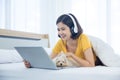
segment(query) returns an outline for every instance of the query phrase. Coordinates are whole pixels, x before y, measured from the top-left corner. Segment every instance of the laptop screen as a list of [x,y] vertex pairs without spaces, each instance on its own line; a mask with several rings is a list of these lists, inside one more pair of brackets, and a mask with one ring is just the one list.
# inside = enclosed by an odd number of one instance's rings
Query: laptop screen
[[15,47],[15,48],[22,57],[24,59],[30,62],[31,66],[31,67],[36,68],[53,69],[57,69],[56,65],[54,63],[51,58],[50,58],[48,54],[43,47]]

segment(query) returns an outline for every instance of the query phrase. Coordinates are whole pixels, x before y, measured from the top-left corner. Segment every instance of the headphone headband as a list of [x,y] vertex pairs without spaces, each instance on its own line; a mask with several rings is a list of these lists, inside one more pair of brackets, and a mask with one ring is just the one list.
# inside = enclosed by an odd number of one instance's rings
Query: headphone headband
[[72,19],[74,26],[74,32],[77,33],[78,31],[76,22],[72,15],[68,14],[67,15]]

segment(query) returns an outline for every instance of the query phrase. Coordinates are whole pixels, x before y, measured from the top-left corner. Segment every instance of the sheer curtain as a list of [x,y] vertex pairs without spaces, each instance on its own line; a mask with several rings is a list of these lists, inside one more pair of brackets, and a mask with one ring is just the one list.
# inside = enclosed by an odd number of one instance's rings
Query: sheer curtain
[[40,5],[40,1],[38,0],[11,0],[11,18],[10,22],[11,20],[11,25],[10,29],[18,30],[22,31],[33,32],[39,33],[40,31],[40,8],[39,10]]
[[49,34],[50,38],[50,46],[53,47],[55,43],[56,43],[58,39],[57,32],[57,27],[55,23],[57,18],[62,14],[67,13],[72,13],[76,16],[85,32],[87,34],[99,37],[100,38],[108,43],[114,48],[116,52],[120,54],[119,46],[120,44],[120,37],[119,39],[120,30],[118,29],[120,25],[120,0],[0,0],[0,28],[4,28],[9,29],[23,31],[38,33],[44,33]]
[[40,0],[0,0],[0,13],[1,11],[0,16],[0,28],[4,28],[9,29],[22,31],[33,32],[39,33],[40,31],[40,8],[39,10],[40,6]]
[[107,30],[106,31],[107,25],[107,15],[106,17],[107,11],[106,12],[107,8],[106,4],[107,4],[105,0],[75,0],[74,2],[73,0],[72,13],[74,13],[76,15],[79,21],[79,22],[81,25],[85,33],[90,34],[88,35],[98,36],[106,41],[107,39],[106,35],[107,36],[106,32]]
[[111,36],[110,34],[111,38],[111,44],[116,51],[116,52],[120,54],[120,36],[119,38],[120,32],[120,28],[119,30],[120,24],[120,0],[111,0],[111,9],[110,14],[111,12],[110,16],[111,15],[110,23],[111,27]]
[[0,28],[4,28],[5,26],[5,1],[4,0],[0,0]]
[[69,0],[0,0],[0,28],[3,28],[7,29],[23,31],[37,33],[49,34],[50,38],[50,46],[53,47],[56,42],[58,38],[57,33],[57,28],[55,23],[58,16],[62,14],[62,13],[66,13],[70,11],[71,9],[71,0],[67,1]]
[[120,48],[119,50],[120,41],[119,43],[120,39],[119,35],[120,33],[119,27],[120,25],[120,0],[73,0],[72,11],[77,17],[83,28],[85,33],[89,34],[90,35],[96,36],[100,38],[105,41],[113,47],[116,52],[116,53],[120,54]]

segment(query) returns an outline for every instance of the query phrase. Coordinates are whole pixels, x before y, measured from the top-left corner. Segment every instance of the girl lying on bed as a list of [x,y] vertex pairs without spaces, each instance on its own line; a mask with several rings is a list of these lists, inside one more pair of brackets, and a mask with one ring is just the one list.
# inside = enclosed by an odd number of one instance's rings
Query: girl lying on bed
[[[93,67],[95,66],[96,56],[93,52],[92,50],[92,46],[89,39],[88,39],[87,35],[83,34],[83,31],[79,23],[76,18],[73,14],[64,14],[59,17],[58,18],[56,22],[58,33],[59,38],[60,38],[56,44],[52,51],[52,54],[49,56],[53,59],[60,53],[61,53],[62,50],[63,52],[66,56],[67,57],[68,57],[72,58],[75,62],[79,64],[79,66],[86,67]],[[25,61],[24,60],[26,67],[30,67],[30,66],[29,62]]]

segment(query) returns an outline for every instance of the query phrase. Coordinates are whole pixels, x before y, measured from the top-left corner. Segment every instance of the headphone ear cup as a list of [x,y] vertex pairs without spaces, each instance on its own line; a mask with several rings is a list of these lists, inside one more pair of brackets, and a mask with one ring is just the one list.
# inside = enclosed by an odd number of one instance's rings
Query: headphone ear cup
[[70,29],[71,31],[72,36],[74,33],[74,28],[73,27]]

